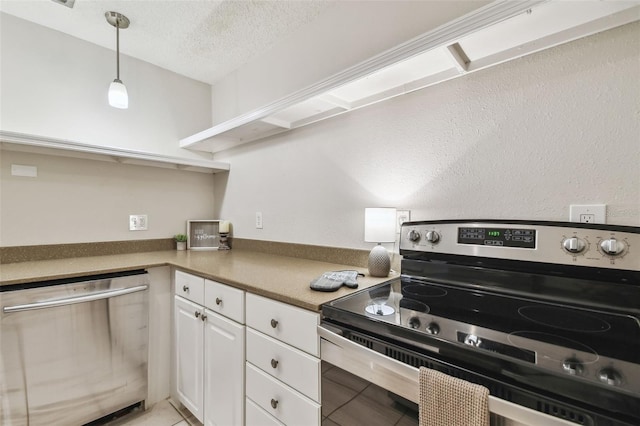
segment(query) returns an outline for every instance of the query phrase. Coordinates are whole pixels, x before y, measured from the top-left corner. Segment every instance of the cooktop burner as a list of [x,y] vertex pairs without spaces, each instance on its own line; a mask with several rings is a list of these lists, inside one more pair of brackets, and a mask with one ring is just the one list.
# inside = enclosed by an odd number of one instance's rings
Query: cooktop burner
[[611,325],[607,322],[598,317],[575,310],[557,307],[541,306],[523,306],[517,310],[523,317],[535,323],[545,326],[568,331],[583,332],[605,332],[611,329]]
[[395,313],[395,309],[391,306],[388,305],[383,302],[373,302],[365,307],[365,312],[374,315],[381,316],[385,316],[390,315]]

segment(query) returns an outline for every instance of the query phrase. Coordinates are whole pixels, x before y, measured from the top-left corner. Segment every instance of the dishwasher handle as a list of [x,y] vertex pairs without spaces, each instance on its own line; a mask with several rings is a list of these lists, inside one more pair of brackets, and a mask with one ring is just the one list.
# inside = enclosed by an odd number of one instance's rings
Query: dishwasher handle
[[43,301],[27,304],[3,307],[3,313],[9,313],[18,312],[50,308],[64,306],[74,304],[95,301],[147,290],[149,285],[140,285],[138,286],[93,293],[69,298]]

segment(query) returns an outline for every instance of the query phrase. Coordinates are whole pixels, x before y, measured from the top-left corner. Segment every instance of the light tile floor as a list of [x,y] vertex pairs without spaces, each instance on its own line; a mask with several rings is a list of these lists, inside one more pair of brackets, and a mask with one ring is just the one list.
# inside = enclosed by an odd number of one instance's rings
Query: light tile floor
[[[322,362],[322,426],[418,426],[418,419],[417,412],[399,403],[391,397],[387,391],[345,371],[324,362]],[[133,413],[114,421],[108,422],[103,426],[202,426],[187,410],[178,411],[168,399],[158,403],[146,411]]]
[[358,425],[375,426],[418,426],[417,412],[399,403],[391,397],[387,391],[339,368],[323,362],[322,367],[322,426],[354,426]]
[[149,410],[132,413],[117,420],[106,423],[104,426],[190,426],[190,424],[171,404],[168,399],[155,404]]

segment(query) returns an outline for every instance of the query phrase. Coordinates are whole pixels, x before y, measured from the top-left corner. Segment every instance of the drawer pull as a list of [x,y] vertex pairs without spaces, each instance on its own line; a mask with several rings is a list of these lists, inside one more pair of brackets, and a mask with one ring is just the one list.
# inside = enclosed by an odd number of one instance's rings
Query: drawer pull
[[182,291],[188,293],[189,291],[189,287],[185,285],[183,285],[182,289],[184,290]]
[[199,317],[201,313],[198,311],[197,311],[194,313],[196,318],[197,318]]
[[278,405],[278,400],[272,398],[270,402],[273,409],[276,409]]
[[272,328],[274,328],[275,329],[278,325],[278,321],[274,319],[271,319],[270,323]]
[[271,365],[273,369],[277,368],[279,361],[275,359],[271,359]]
[[204,313],[201,317],[201,319],[203,322],[206,321],[207,317],[206,313],[205,315]]
[[216,298],[215,301],[216,305],[220,305],[222,303],[222,299],[218,298]]

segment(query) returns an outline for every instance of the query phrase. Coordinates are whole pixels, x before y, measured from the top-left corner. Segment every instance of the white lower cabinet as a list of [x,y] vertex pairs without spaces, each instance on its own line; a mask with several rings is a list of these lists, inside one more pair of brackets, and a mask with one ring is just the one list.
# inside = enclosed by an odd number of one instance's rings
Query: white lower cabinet
[[245,326],[237,323],[205,309],[204,352],[204,425],[211,426],[244,425],[244,390]]
[[201,306],[175,295],[174,317],[175,321],[176,363],[176,380],[177,394],[180,401],[199,421],[203,421],[203,415],[204,343],[203,325],[200,316],[203,310]]
[[275,418],[259,407],[250,399],[246,397],[246,414],[245,416],[247,425],[266,426],[284,426],[284,424],[279,421]]
[[299,392],[267,374],[263,371],[247,362],[246,377],[247,398],[253,401],[266,412],[270,414],[286,425],[297,425],[302,426],[319,425],[321,419],[320,408],[320,404],[303,395]]
[[[180,402],[203,424],[209,426],[244,425],[245,379],[245,337],[244,314],[244,291],[187,274],[177,271],[176,276],[176,286],[174,304],[175,338],[176,393]],[[193,292],[198,280],[202,280],[204,292]],[[211,307],[206,304],[207,299],[213,301]],[[184,283],[187,278],[190,284]]]
[[319,314],[256,295],[247,294],[246,299],[247,326],[246,343],[246,426],[281,425],[304,426],[317,426],[321,425],[320,382],[321,368],[319,356],[319,340],[316,328],[319,322]]

